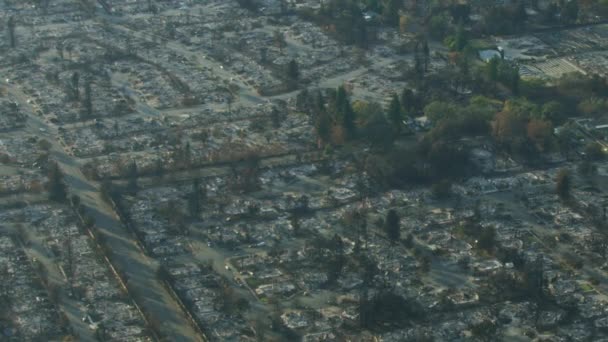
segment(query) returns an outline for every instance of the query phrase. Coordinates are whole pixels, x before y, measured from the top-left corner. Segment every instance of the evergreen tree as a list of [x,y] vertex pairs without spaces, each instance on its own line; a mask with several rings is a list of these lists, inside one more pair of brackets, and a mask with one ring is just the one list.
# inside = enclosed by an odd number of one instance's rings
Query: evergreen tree
[[317,134],[318,140],[318,147],[321,147],[330,141],[331,131],[331,121],[327,112],[324,110],[317,114],[315,125],[315,129]]
[[355,124],[355,113],[352,107],[344,86],[340,86],[336,92],[335,101],[335,110],[337,115],[337,119],[345,130],[347,134],[348,138],[352,138],[355,134],[356,127]]
[[298,81],[300,75],[299,68],[298,64],[297,64],[296,60],[293,59],[289,62],[288,67],[287,76],[294,83]]
[[462,51],[465,47],[467,45],[467,41],[466,32],[465,33],[463,22],[462,24],[462,20],[458,25],[455,38],[454,44],[455,50],[460,51]]
[[64,181],[64,176],[59,166],[56,162],[50,164],[48,172],[48,179],[47,188],[49,199],[56,202],[65,202],[67,198],[67,187]]
[[401,104],[404,111],[406,115],[413,116],[414,116],[416,109],[416,102],[415,95],[412,90],[408,88],[404,88],[401,95]]
[[344,103],[342,113],[342,124],[347,134],[347,138],[353,138],[356,132],[355,117],[355,113],[349,101]]
[[423,42],[422,51],[423,49],[424,63],[424,71],[427,72],[430,64],[430,51],[427,39],[424,39]]
[[563,169],[559,171],[556,180],[556,191],[561,200],[565,200],[569,199],[571,194],[571,178],[570,174],[567,170]]
[[393,245],[394,244],[399,241],[400,237],[400,219],[397,213],[394,209],[390,209],[387,214],[385,225],[385,229],[387,236]]
[[136,192],[138,188],[138,184],[137,180],[138,178],[138,170],[137,165],[135,161],[132,161],[129,165],[127,172],[127,174],[128,182],[127,187],[130,192],[134,193]]
[[374,146],[382,149],[383,150],[387,150],[391,147],[394,142],[395,134],[396,131],[390,123],[386,119],[383,113],[379,113],[373,116],[367,123],[364,128],[365,136],[370,143]]
[[188,206],[189,212],[191,217],[195,218],[200,216],[201,206],[201,192],[200,183],[199,179],[195,179],[193,183],[192,190],[191,194],[188,197]]
[[344,86],[340,86],[337,90],[335,98],[335,107],[338,112],[344,107],[344,105],[348,100],[346,90]]
[[296,109],[309,115],[311,115],[312,105],[313,101],[307,88],[305,88],[297,95],[296,100]]
[[273,107],[273,108],[270,114],[271,121],[274,128],[276,129],[280,128],[280,127],[282,120],[282,116],[280,111],[277,107]]

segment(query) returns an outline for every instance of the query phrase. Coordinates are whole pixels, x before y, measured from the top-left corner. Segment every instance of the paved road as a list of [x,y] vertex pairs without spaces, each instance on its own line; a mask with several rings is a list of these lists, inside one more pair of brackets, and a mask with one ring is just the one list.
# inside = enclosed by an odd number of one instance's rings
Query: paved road
[[132,237],[120,221],[113,209],[101,199],[98,183],[86,179],[80,170],[78,161],[73,157],[67,154],[57,141],[57,127],[44,121],[35,115],[27,103],[27,96],[14,86],[9,86],[9,95],[18,102],[29,115],[26,130],[47,140],[52,144],[51,157],[58,162],[65,175],[65,180],[71,193],[78,195],[88,214],[92,215],[100,232],[105,238],[112,251],[110,258],[115,266],[127,276],[127,285],[137,303],[157,321],[161,324],[161,331],[175,341],[205,341],[188,322],[185,314],[170,295],[156,278],[156,271],[158,266],[154,260],[145,256],[138,248]]

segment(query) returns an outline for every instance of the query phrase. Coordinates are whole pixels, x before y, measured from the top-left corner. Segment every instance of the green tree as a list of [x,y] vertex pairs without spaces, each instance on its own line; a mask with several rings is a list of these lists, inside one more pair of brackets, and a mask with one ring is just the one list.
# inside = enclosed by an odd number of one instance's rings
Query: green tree
[[308,114],[306,115],[310,115],[312,114],[313,104],[314,100],[309,91],[307,87],[298,93],[298,94],[296,98],[296,109],[301,112]]
[[585,148],[585,153],[586,159],[590,160],[591,161],[599,161],[603,159],[607,155],[604,151],[603,147],[600,143],[596,142],[590,142]]
[[486,75],[489,80],[493,81],[497,81],[498,79],[498,68],[500,61],[499,57],[494,57],[487,63],[485,67],[486,71]]
[[517,69],[513,69],[508,79],[508,83],[507,85],[514,95],[519,95],[519,93],[521,78],[518,70]]
[[428,27],[428,32],[431,37],[436,40],[441,41],[444,39],[448,31],[448,27],[449,19],[446,15],[442,14],[432,16],[429,22]]
[[398,214],[394,209],[390,209],[387,214],[385,222],[385,231],[388,237],[392,244],[394,244],[399,241],[400,237],[400,219]]
[[381,150],[387,150],[393,145],[395,137],[393,128],[387,121],[382,112],[380,112],[370,119],[368,121],[365,127],[365,133],[368,139],[373,146],[378,147],[383,149]]
[[578,128],[572,123],[568,123],[561,128],[557,135],[557,140],[558,146],[562,152],[567,156],[565,157],[570,157],[571,151],[579,145],[579,139],[577,138]]
[[48,181],[46,187],[48,192],[49,200],[57,202],[65,202],[67,198],[67,187],[64,180],[64,176],[59,166],[55,161],[49,165],[48,176]]
[[560,125],[565,121],[567,117],[566,110],[563,104],[557,101],[551,101],[544,104],[541,109],[541,115],[542,119],[550,121],[555,125]]
[[602,98],[596,97],[592,97],[582,100],[578,105],[578,110],[583,114],[588,117],[599,117],[603,115],[608,109],[608,100]]
[[458,115],[459,111],[458,107],[451,103],[447,102],[438,101],[434,101],[426,105],[424,109],[424,113],[432,122],[436,123],[440,121],[445,118],[452,118]]
[[466,113],[470,116],[475,116],[480,117],[484,119],[489,122],[494,118],[495,114],[501,110],[503,106],[503,102],[502,101],[489,98],[482,96],[473,96],[470,100],[468,105],[464,111]]
[[348,102],[348,96],[346,90],[344,86],[341,86],[337,88],[337,89],[335,97],[335,107],[337,112],[338,112],[343,108],[344,104]]
[[356,128],[355,123],[355,113],[352,107],[344,86],[340,86],[337,90],[334,103],[338,121],[340,122],[342,126],[345,130],[348,138],[354,137]]

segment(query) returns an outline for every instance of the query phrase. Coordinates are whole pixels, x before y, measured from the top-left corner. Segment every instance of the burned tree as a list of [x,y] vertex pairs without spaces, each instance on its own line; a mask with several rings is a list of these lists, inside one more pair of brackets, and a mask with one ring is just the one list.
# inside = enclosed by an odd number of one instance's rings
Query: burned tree
[[192,191],[188,196],[188,205],[189,213],[192,218],[198,218],[201,213],[201,209],[202,201],[205,196],[204,189],[201,185],[199,179],[195,179],[193,182]]
[[80,96],[79,91],[79,85],[80,75],[78,72],[74,72],[71,78],[71,87],[73,94],[73,98],[76,100],[78,100]]
[[287,75],[290,81],[294,83],[298,81],[300,74],[299,67],[297,62],[294,58],[289,62],[287,70]]
[[254,152],[250,152],[242,158],[240,162],[232,167],[232,177],[233,181],[232,185],[235,190],[243,192],[250,192],[258,190],[260,185],[259,175],[260,171],[260,156]]
[[8,20],[8,24],[7,24],[9,43],[11,48],[15,48],[16,47],[15,28],[16,24],[13,16],[11,16]]
[[570,199],[571,193],[571,178],[570,174],[568,170],[562,169],[558,174],[556,180],[556,192],[561,200],[566,200]]
[[86,118],[90,118],[93,114],[92,95],[91,85],[90,81],[85,82],[84,91],[84,97],[83,101],[84,113],[86,117]]

